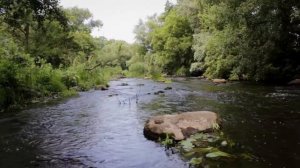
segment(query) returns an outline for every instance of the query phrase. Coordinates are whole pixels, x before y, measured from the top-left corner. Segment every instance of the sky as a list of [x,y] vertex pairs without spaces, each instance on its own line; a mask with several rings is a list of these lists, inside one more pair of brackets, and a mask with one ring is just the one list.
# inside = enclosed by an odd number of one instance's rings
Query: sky
[[[134,42],[134,36],[133,32],[134,28],[138,23],[139,19],[146,19],[147,16],[150,16],[156,13],[158,14],[164,12],[164,6],[167,0],[61,0],[61,5],[66,8],[76,6],[80,8],[88,8],[92,13],[94,17],[93,19],[100,20],[105,24],[99,31],[98,29],[93,31],[93,36],[104,36],[109,39],[113,39],[122,40],[132,43]],[[169,0],[171,2],[175,4],[176,0]]]

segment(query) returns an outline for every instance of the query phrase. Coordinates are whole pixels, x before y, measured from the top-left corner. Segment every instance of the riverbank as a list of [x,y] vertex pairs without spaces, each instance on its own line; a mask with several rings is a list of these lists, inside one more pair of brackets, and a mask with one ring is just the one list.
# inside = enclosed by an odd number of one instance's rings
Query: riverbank
[[[104,89],[108,87],[108,82],[113,79],[118,77],[121,70],[117,68],[108,67],[100,70],[98,69],[92,72],[87,71],[82,69],[77,69],[71,72],[71,70],[65,70],[53,69],[49,66],[49,70],[45,71],[46,68],[38,68],[36,74],[30,75],[30,79],[26,80],[31,81],[30,84],[24,84],[21,82],[17,82],[17,84],[7,84],[7,87],[0,88],[0,93],[2,93],[0,96],[0,113],[5,112],[12,112],[20,110],[25,108],[33,104],[43,103],[44,104],[49,102],[67,98],[69,97],[76,96],[78,92],[87,91],[93,89]],[[23,81],[21,77],[17,77],[18,81]]]

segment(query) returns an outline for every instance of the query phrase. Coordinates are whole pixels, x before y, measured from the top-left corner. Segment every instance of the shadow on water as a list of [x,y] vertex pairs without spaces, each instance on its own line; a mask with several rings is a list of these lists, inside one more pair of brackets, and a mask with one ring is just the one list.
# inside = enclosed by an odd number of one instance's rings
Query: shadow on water
[[[263,167],[295,167],[300,164],[300,133],[298,129],[300,125],[300,88],[253,85],[248,83],[232,83],[220,85],[214,85],[207,81],[191,79],[187,80],[179,80],[170,84],[163,84],[141,79],[123,79],[118,81],[111,81],[111,88],[107,91],[93,91],[82,93],[78,97],[56,104],[34,108],[13,114],[5,114],[0,117],[0,167],[116,167],[140,167],[147,168],[176,167],[183,168],[188,166],[179,156],[168,151],[158,144],[145,139],[143,135],[143,125],[150,116],[178,112],[209,110],[218,112],[223,120],[223,131],[244,150],[250,152],[259,157],[260,162],[252,165]],[[252,163],[240,163],[238,167],[251,167]],[[173,90],[164,90],[165,86],[172,86]],[[157,95],[153,94],[161,90],[165,92]]]

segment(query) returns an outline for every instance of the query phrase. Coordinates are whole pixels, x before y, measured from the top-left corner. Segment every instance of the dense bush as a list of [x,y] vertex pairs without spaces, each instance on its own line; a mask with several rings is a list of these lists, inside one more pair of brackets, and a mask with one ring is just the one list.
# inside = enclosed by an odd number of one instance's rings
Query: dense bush
[[137,62],[135,63],[130,65],[129,68],[128,76],[142,77],[146,76],[147,72],[147,67],[145,63],[141,62]]

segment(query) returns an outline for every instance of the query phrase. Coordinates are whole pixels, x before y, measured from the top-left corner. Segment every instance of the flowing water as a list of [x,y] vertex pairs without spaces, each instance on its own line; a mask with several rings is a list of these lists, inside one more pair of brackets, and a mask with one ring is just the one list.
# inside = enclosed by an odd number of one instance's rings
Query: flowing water
[[[237,167],[287,167],[299,167],[300,161],[300,88],[292,87],[266,86],[238,82],[219,85],[215,85],[208,81],[196,79],[189,79],[181,78],[170,84],[159,83],[147,80],[135,79],[124,79],[111,82],[109,91],[93,91],[81,93],[76,97],[61,102],[43,105],[12,114],[1,114],[0,121],[0,167],[85,167],[118,168],[184,168],[189,166],[178,154],[166,149],[157,143],[145,139],[143,135],[143,125],[150,116],[162,114],[169,114],[177,112],[208,110],[217,112],[222,118],[222,128],[225,134],[238,144],[240,148],[255,155],[258,159],[259,163],[239,163]],[[172,86],[173,90],[166,90],[164,94],[157,95],[153,93],[164,89],[168,86]]]

